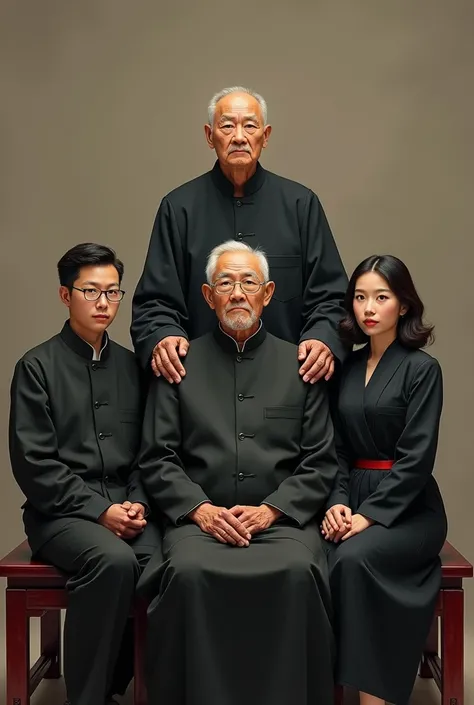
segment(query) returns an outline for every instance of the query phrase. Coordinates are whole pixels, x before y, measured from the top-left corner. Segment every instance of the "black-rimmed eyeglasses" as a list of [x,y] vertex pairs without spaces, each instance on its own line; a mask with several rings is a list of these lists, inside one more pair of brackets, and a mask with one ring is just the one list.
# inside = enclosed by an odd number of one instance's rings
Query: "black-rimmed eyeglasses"
[[243,292],[249,294],[254,294],[258,292],[261,286],[265,285],[265,282],[261,282],[249,279],[246,279],[242,281],[232,281],[226,280],[213,283],[208,285],[214,288],[217,294],[222,295],[231,294],[234,290],[235,286],[238,284]]
[[104,293],[108,301],[112,303],[116,303],[120,302],[123,298],[125,291],[118,289],[114,289],[102,290],[94,288],[79,288],[74,286],[71,288],[82,292],[86,301],[98,301]]

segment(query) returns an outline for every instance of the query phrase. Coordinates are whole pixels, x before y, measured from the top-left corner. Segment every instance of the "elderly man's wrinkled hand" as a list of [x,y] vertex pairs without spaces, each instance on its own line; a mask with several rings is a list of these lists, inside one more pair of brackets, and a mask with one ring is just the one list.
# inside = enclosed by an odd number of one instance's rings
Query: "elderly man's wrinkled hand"
[[151,362],[151,366],[153,371],[156,376],[164,376],[167,381],[171,383],[179,383],[186,374],[185,370],[180,358],[185,356],[189,348],[189,341],[185,338],[181,336],[167,336],[158,343],[153,350]]
[[229,510],[234,516],[240,520],[244,528],[252,535],[254,535],[268,528],[282,516],[282,512],[274,507],[264,504],[258,506],[236,505]]
[[232,514],[227,508],[215,506],[209,503],[205,503],[200,505],[188,515],[190,519],[196,523],[204,533],[210,534],[217,540],[222,543],[226,543],[235,546],[244,547],[248,546],[251,535],[249,531],[244,528],[241,521]]
[[333,354],[328,346],[322,342],[317,340],[305,340],[298,346],[298,361],[304,361],[300,368],[299,373],[305,382],[314,383],[323,377],[327,381],[333,376],[335,366]]

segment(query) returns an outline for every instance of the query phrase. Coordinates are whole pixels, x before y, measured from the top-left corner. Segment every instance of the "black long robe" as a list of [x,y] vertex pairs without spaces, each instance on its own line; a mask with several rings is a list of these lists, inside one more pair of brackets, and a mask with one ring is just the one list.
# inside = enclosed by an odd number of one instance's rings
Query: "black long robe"
[[[152,381],[146,409],[139,466],[151,500],[164,513],[167,523],[164,535],[164,564],[152,558],[138,586],[152,599],[149,611],[146,674],[150,701],[178,705],[217,703],[221,705],[289,705],[330,705],[333,701],[333,648],[327,568],[316,515],[324,506],[337,471],[332,425],[324,385],[305,385],[299,376],[295,346],[270,335],[262,328],[239,353],[234,340],[219,330],[195,340],[187,357],[187,375],[179,385],[169,385],[162,377]],[[221,544],[185,517],[189,512],[206,499],[220,506],[267,503],[280,509],[287,517],[254,537],[247,549]]]
[[143,366],[148,366],[153,348],[163,338],[171,335],[184,336],[193,339],[213,329],[216,320],[201,294],[207,256],[214,247],[229,239],[246,242],[253,247],[260,245],[268,255],[271,277],[276,283],[275,295],[262,316],[268,331],[278,337],[294,343],[313,338],[326,343],[341,362],[347,353],[338,336],[337,325],[344,313],[341,304],[347,285],[347,278],[323,209],[316,195],[306,187],[265,170],[258,163],[256,172],[245,185],[245,197],[233,198],[233,185],[225,177],[216,161],[213,170],[177,188],[164,198],[156,216],[144,269],[133,299],[132,339]]
[[[376,523],[361,533],[343,542],[327,545],[338,649],[338,682],[400,705],[409,700],[424,643],[430,627],[441,578],[439,553],[446,536],[446,519],[442,499],[432,472],[436,453],[443,395],[441,370],[437,361],[423,351],[406,349],[396,341],[386,351],[365,388],[368,346],[354,353],[343,368],[336,413],[337,445],[340,467],[328,506],[339,503],[350,506],[352,511],[373,519]],[[395,460],[391,471],[353,468],[356,459]]]

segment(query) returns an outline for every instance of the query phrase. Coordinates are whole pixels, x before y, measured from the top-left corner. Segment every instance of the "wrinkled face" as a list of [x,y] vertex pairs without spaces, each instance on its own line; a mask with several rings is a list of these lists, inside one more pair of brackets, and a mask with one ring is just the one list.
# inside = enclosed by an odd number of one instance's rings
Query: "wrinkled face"
[[362,331],[369,336],[392,333],[395,339],[399,319],[407,310],[405,306],[401,306],[400,302],[390,288],[386,280],[379,274],[375,272],[369,272],[358,278],[354,294],[353,309],[358,324]]
[[[258,257],[253,253],[241,251],[224,253],[218,259],[211,286],[204,284],[202,288],[203,294],[210,307],[215,310],[218,318],[223,327],[229,331],[246,330],[251,328],[258,323],[263,309],[270,302],[274,289],[274,282],[269,282],[257,287],[264,280]],[[245,292],[240,286],[241,282],[244,287],[251,289],[257,289],[254,294]]]
[[217,103],[212,128],[208,124],[205,127],[206,136],[209,146],[215,150],[221,166],[226,167],[250,167],[258,161],[262,150],[267,144],[271,131],[271,125],[264,126],[260,105],[256,99],[245,93],[233,93],[223,98]]
[[[96,336],[107,329],[114,319],[121,302],[110,303],[103,293],[97,301],[89,301],[85,300],[83,292],[73,288],[71,292],[66,286],[61,286],[59,291],[61,300],[69,309],[71,323],[80,335]],[[78,279],[72,285],[80,289],[93,290],[118,290],[120,286],[118,273],[114,265],[105,265],[101,266],[86,266],[81,268]]]

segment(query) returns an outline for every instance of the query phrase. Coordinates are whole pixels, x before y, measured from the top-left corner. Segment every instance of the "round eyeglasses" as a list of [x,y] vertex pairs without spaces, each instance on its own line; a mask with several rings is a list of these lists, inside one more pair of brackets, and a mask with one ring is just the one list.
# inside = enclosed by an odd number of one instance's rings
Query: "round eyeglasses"
[[228,281],[230,280],[219,281],[209,285],[215,290],[217,294],[222,295],[231,294],[234,290],[235,286],[238,284],[243,292],[249,294],[254,294],[258,292],[261,286],[265,285],[265,282],[261,282],[250,279],[246,279],[242,281]]
[[96,301],[100,299],[102,295],[105,295],[108,301],[112,303],[116,303],[120,302],[123,298],[125,291],[118,289],[114,289],[102,290],[94,288],[79,288],[74,286],[71,288],[82,292],[86,301]]

